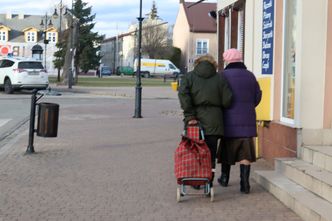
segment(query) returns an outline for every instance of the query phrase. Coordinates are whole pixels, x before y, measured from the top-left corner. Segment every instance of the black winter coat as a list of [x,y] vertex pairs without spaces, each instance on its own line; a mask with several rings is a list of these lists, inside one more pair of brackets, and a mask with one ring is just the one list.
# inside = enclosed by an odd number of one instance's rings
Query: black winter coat
[[232,98],[232,93],[228,84],[223,76],[216,73],[216,70],[213,64],[204,60],[196,65],[193,71],[187,73],[182,78],[178,94],[181,106],[183,110],[185,124],[192,119],[198,120],[203,128],[206,135],[216,135],[220,136],[224,134],[223,121],[223,108],[230,106]]

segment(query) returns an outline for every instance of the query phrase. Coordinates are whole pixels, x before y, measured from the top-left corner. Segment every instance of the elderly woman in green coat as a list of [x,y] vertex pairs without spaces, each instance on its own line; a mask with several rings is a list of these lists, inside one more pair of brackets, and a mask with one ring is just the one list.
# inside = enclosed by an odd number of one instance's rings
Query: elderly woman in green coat
[[213,174],[211,182],[211,187],[213,184],[214,173],[216,164],[215,162],[218,139],[224,134],[223,123],[223,109],[230,106],[232,99],[232,92],[227,82],[222,75],[218,74],[216,70],[217,68],[217,64],[213,57],[209,55],[204,55],[195,60],[194,66],[195,64],[194,70],[187,73],[182,77],[178,93],[181,107],[183,110],[185,125],[193,125],[199,123],[203,129],[205,136],[205,140],[211,152],[211,161],[213,170]]

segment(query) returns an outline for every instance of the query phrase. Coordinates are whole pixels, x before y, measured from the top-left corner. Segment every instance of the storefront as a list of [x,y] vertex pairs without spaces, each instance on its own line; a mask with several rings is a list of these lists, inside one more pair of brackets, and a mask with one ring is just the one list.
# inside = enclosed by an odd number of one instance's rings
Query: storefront
[[332,145],[331,123],[332,117],[332,105],[328,98],[328,93],[332,93],[328,88],[332,88],[330,63],[331,59],[328,52],[332,46],[327,35],[331,35],[328,24],[331,20],[327,9],[332,7],[327,0],[318,1],[286,0],[252,0],[248,1],[218,0],[218,27],[219,51],[218,55],[219,69],[223,69],[222,55],[223,51],[229,48],[237,48],[244,52],[244,61],[249,70],[253,71],[260,84],[263,91],[263,101],[257,109],[257,113],[259,128],[259,155],[272,162],[274,157],[295,157],[301,155],[301,145]]

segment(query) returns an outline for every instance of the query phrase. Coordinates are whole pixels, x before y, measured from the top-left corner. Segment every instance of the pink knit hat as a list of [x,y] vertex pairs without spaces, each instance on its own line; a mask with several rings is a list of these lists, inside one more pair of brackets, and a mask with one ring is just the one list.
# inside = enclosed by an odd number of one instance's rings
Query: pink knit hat
[[228,62],[229,63],[238,62],[242,62],[242,54],[239,50],[232,48],[227,50],[223,53],[223,57],[224,61]]

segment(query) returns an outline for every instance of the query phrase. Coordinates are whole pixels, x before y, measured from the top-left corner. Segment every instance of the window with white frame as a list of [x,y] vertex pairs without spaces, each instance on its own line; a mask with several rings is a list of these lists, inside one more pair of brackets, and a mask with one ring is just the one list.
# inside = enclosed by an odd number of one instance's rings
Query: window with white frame
[[209,43],[207,39],[198,39],[196,42],[196,55],[200,55],[207,54],[209,52],[208,47],[209,49],[209,44],[207,43]]
[[224,49],[225,51],[231,48],[231,16],[229,16],[231,13],[231,9],[227,9],[226,14],[227,12],[227,16],[225,18],[225,26],[224,43],[224,47],[225,47]]
[[56,43],[56,32],[47,32],[47,38],[49,41],[49,43]]
[[0,41],[4,42],[5,40],[6,42],[6,32],[4,31],[0,31]]
[[243,51],[244,53],[244,18],[245,20],[244,15],[244,10],[242,9],[238,11],[238,31],[237,48],[239,50],[244,54]]
[[26,37],[27,41],[28,42],[36,42],[36,32],[27,32],[27,39]]
[[284,58],[283,63],[283,80],[282,84],[283,88],[282,95],[282,105],[281,118],[285,121],[290,123],[294,123],[295,115],[295,84],[296,62],[295,64],[296,58],[296,43],[297,27],[296,23],[297,11],[297,0],[286,0],[284,10],[284,37],[283,42],[284,40],[283,55]]

